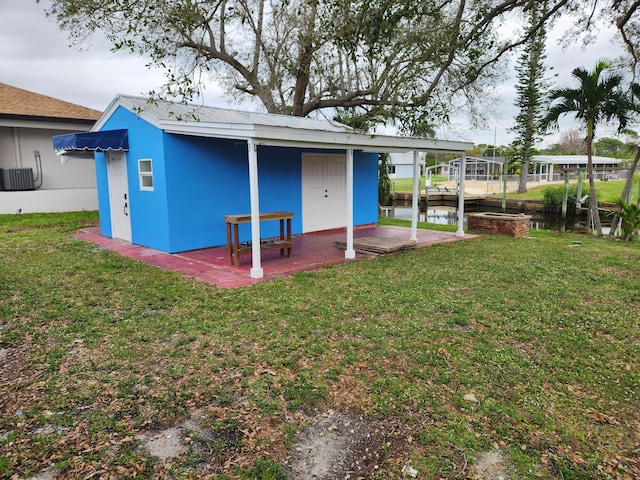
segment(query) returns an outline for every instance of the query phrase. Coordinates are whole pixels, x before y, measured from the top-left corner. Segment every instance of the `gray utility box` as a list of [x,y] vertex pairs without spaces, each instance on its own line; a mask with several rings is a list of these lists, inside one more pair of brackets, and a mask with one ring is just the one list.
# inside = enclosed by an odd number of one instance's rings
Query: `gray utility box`
[[0,168],[0,190],[5,191],[35,190],[32,168]]

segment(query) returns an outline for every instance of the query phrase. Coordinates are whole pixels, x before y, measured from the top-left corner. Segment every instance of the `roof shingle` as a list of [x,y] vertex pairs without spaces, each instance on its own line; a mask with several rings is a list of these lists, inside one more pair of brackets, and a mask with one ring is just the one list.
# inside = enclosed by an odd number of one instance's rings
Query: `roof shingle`
[[0,83],[0,115],[8,115],[29,116],[62,119],[93,120],[97,120],[100,116],[102,112],[54,98],[25,90],[2,83]]

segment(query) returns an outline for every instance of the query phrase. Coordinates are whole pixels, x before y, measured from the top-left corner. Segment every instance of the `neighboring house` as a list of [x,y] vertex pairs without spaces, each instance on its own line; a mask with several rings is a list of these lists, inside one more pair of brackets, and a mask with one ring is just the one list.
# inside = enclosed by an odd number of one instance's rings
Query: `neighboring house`
[[[390,153],[390,162],[388,169],[389,178],[394,179],[413,178],[413,152],[406,152],[402,153]],[[440,175],[448,176],[450,167],[449,163],[439,163],[436,165],[425,167],[425,157],[424,153],[420,153],[418,158],[419,164],[419,176]]]
[[115,98],[89,133],[54,138],[55,148],[70,155],[76,151],[95,150],[101,234],[171,253],[227,244],[225,215],[252,213],[252,223],[240,225],[241,242],[251,240],[253,245],[251,275],[259,279],[261,275],[259,239],[278,236],[276,222],[259,222],[258,213],[280,211],[293,212],[292,232],[296,234],[343,228],[347,229],[347,258],[353,258],[353,225],[372,224],[378,220],[377,181],[379,152],[429,150],[460,153],[472,146],[468,143],[366,135],[331,121],[161,102],[149,103],[145,98],[121,96]]
[[[535,173],[529,175],[531,181],[540,182],[561,181],[565,171],[574,174],[579,171],[585,172],[587,164],[587,155],[536,155],[530,159]],[[466,157],[466,180],[488,181],[501,179],[504,161],[504,157]],[[605,157],[593,156],[594,178],[598,180],[605,180],[618,177],[620,173],[619,168],[623,160]],[[460,158],[450,161],[449,180],[453,181],[458,179],[460,167]]]
[[[390,179],[402,179],[413,178],[413,169],[414,157],[413,152],[395,152],[390,154],[390,161],[388,167],[388,174]],[[423,155],[419,155],[419,163],[420,175],[423,175],[424,171],[424,164]]]
[[[586,172],[587,164],[587,155],[534,155],[531,160],[534,165],[535,171],[535,179],[539,181],[555,181],[562,180],[565,171],[574,174],[579,171]],[[614,178],[618,178],[619,170],[622,160],[613,158],[597,156],[593,156],[592,159],[594,175],[594,179],[599,180],[606,180]]]
[[95,170],[90,162],[75,159],[63,164],[51,147],[51,136],[82,130],[87,131],[101,115],[98,111],[0,83],[0,214],[23,212],[52,212],[90,210],[97,210],[97,187]]

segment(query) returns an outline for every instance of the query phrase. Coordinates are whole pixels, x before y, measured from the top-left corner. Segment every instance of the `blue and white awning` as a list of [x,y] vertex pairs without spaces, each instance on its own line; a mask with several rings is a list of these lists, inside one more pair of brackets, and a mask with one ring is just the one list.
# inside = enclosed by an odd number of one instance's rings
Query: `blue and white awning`
[[123,129],[119,130],[115,130],[75,133],[53,136],[53,146],[56,154],[63,155],[77,153],[87,153],[109,151],[129,151],[128,129]]

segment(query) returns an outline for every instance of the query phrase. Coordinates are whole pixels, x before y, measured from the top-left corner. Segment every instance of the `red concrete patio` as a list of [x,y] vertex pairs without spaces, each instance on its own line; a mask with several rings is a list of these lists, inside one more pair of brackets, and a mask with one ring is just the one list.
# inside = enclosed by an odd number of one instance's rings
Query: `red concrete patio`
[[[336,242],[346,242],[346,231],[342,230],[295,235],[292,258],[281,256],[279,250],[263,250],[262,255],[263,279],[254,279],[250,277],[251,255],[245,255],[240,258],[240,267],[229,265],[226,245],[199,250],[170,254],[100,235],[98,226],[81,230],[74,236],[79,239],[89,241],[124,256],[135,259],[160,268],[176,272],[222,288],[231,288],[245,286],[294,274],[319,268],[325,265],[334,265],[371,257],[377,254],[356,251],[356,260],[345,259],[345,250],[336,247]],[[406,240],[410,238],[410,229],[405,227],[371,225],[354,228],[354,240],[365,237],[401,239]],[[417,248],[457,241],[476,237],[472,235],[457,237],[455,233],[418,229]]]

